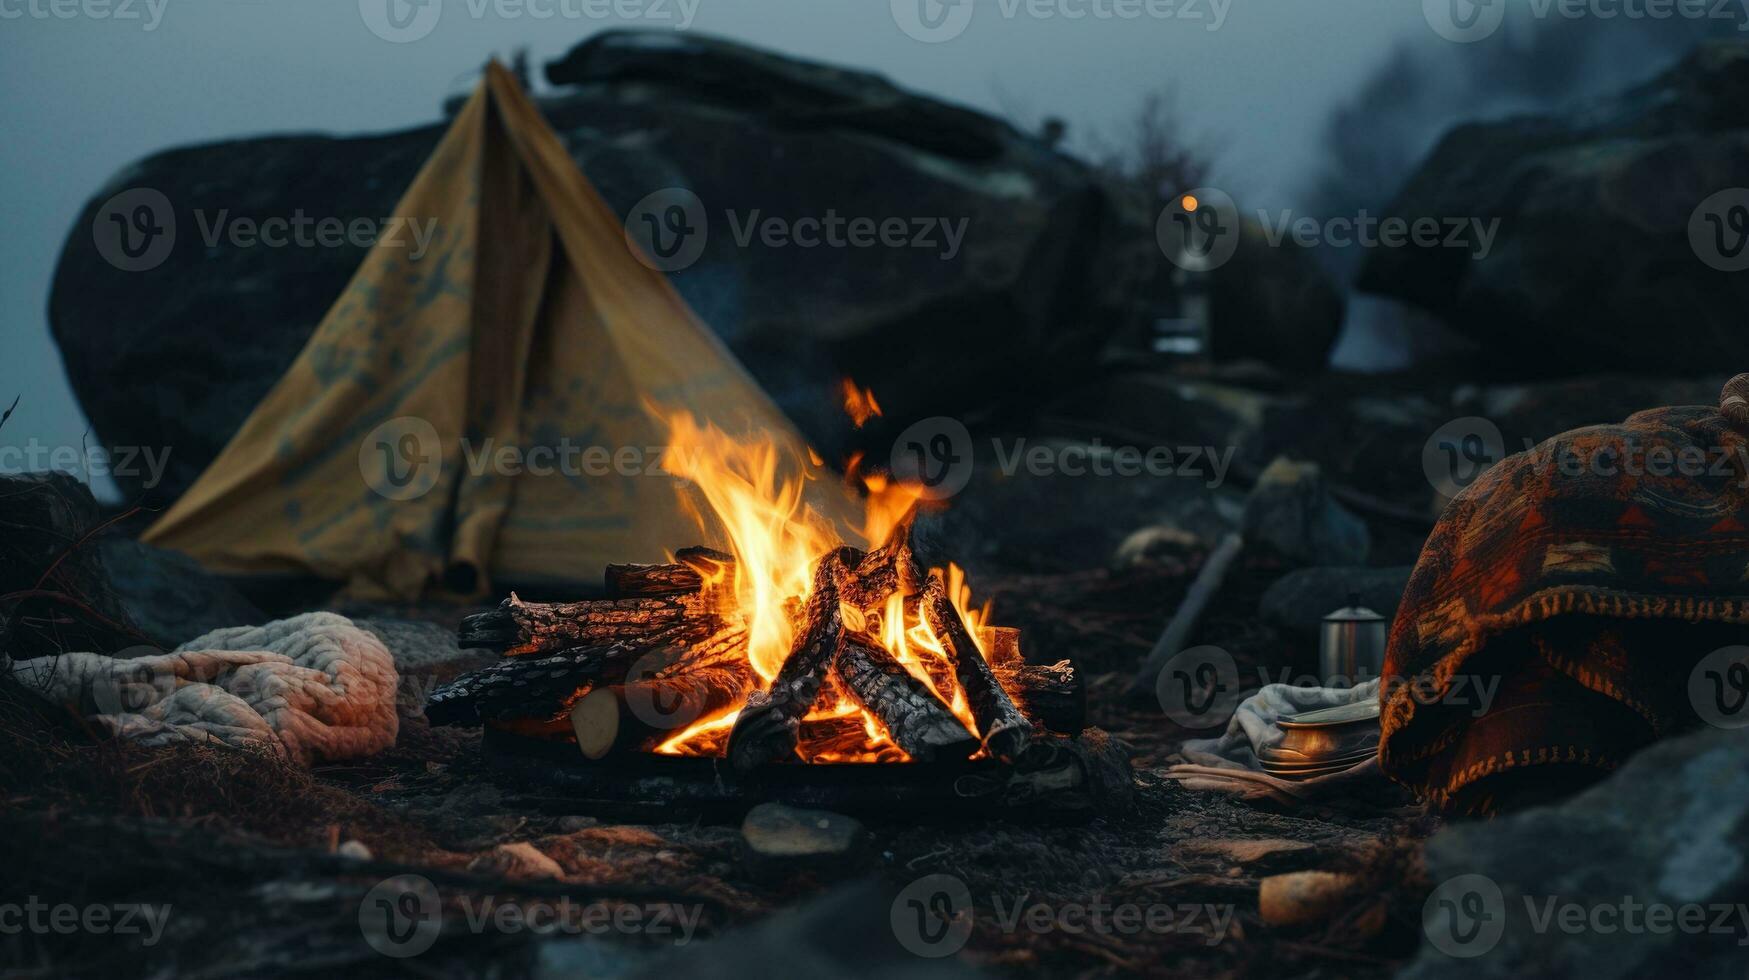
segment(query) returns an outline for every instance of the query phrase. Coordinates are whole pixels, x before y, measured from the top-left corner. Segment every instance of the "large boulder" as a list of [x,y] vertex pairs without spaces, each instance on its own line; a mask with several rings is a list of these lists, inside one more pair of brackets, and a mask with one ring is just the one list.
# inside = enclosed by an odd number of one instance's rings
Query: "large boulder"
[[1449,828],[1428,842],[1425,863],[1434,888],[1423,911],[1426,942],[1418,959],[1401,975],[1414,980],[1482,980],[1522,976],[1620,978],[1643,976],[1741,977],[1749,938],[1749,912],[1744,904],[1749,872],[1749,738],[1742,730],[1710,730],[1648,747],[1607,780],[1558,806],[1536,809],[1489,823],[1470,823]]
[[[1119,323],[1136,262],[1120,258],[1153,242],[1117,234],[1127,215],[1096,172],[994,118],[903,91],[883,79],[698,36],[616,31],[593,37],[548,69],[561,93],[541,100],[541,109],[616,213],[624,216],[655,191],[686,187],[703,202],[709,230],[701,259],[671,274],[678,289],[810,435],[830,449],[843,427],[830,393],[845,374],[874,389],[890,415],[913,418],[990,408],[1090,369],[1110,330]],[[445,128],[433,125],[396,133],[342,138],[312,134],[267,137],[168,150],[127,167],[96,193],[76,221],[62,254],[50,302],[51,325],[72,383],[99,435],[107,444],[175,447],[159,495],[175,497],[203,470],[295,356],[364,255],[362,248],[240,248],[202,234],[223,211],[229,221],[295,216],[378,219],[388,215]],[[151,187],[169,200],[178,232],[167,259],[148,271],[122,272],[99,254],[91,228],[100,207],[119,191]],[[937,223],[915,247],[771,247],[751,223],[833,218],[905,219],[907,242],[917,241],[918,220],[945,221],[964,235],[954,240]]]
[[1500,375],[1566,374],[1587,369],[1693,372],[1749,364],[1749,334],[1741,327],[1741,312],[1749,302],[1749,276],[1728,272],[1749,263],[1737,237],[1749,210],[1749,178],[1749,41],[1708,41],[1666,74],[1611,99],[1557,115],[1520,117],[1462,126],[1447,135],[1407,183],[1387,213],[1396,217],[1500,221],[1491,249],[1480,258],[1464,247],[1372,249],[1358,284],[1362,290],[1400,298],[1437,314],[1457,331],[1501,353],[1487,360]]

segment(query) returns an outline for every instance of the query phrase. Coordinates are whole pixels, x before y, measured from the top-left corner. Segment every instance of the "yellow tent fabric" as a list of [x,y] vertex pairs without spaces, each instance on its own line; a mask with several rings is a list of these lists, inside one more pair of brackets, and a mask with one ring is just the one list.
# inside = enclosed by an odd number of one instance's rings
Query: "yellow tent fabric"
[[233,574],[304,574],[346,582],[361,597],[412,598],[438,590],[480,595],[492,582],[596,581],[609,561],[658,561],[671,549],[697,542],[696,526],[679,505],[672,477],[644,475],[664,437],[645,404],[687,409],[727,430],[765,430],[784,447],[803,452],[802,439],[751,377],[658,273],[635,258],[622,224],[583,176],[559,140],[509,73],[495,63],[397,207],[396,216],[437,223],[427,252],[414,261],[404,242],[379,241],[287,372],[194,486],[147,531],[146,541],[185,552],[215,571]]

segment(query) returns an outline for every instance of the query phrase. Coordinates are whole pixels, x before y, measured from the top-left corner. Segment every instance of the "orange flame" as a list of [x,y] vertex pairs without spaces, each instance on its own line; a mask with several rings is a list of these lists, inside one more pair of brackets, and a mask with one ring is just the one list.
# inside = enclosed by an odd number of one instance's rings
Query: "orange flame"
[[[708,536],[725,540],[733,556],[734,614],[744,620],[748,635],[748,659],[763,690],[775,679],[796,638],[795,612],[811,591],[813,563],[850,540],[863,550],[881,545],[919,505],[923,489],[876,473],[858,474],[853,465],[844,485],[823,478],[812,450],[784,451],[769,433],[739,440],[683,411],[662,414],[670,435],[663,468],[688,482],[706,507],[688,506]],[[922,614],[921,599],[893,592],[874,609],[840,604],[845,627],[883,646],[914,677],[929,688],[974,735],[978,732],[947,648]],[[803,723],[860,718],[866,736],[854,747],[800,748],[803,758],[817,762],[909,761],[877,719],[842,692],[832,704],[816,705]],[[654,748],[657,753],[679,755],[722,755],[739,711],[738,707],[697,721]],[[942,574],[949,598],[974,639],[989,620],[989,606],[973,610],[963,570],[952,564]]]
[[841,380],[844,408],[856,428],[861,428],[869,418],[883,415],[882,410],[871,389],[862,388],[853,379],[846,377]]

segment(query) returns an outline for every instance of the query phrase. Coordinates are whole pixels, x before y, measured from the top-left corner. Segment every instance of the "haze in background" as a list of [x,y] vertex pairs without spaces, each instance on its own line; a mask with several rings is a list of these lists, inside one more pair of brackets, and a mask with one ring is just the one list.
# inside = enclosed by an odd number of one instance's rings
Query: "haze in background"
[[[1029,125],[1049,115],[1070,123],[1070,148],[1092,146],[1092,133],[1116,133],[1147,92],[1173,86],[1188,135],[1219,147],[1216,180],[1248,209],[1308,207],[1327,171],[1326,122],[1396,50],[1427,51],[1444,60],[1487,56],[1485,44],[1456,46],[1431,31],[1418,3],[1384,0],[1306,3],[1301,0],[1179,0],[1186,17],[1170,19],[1036,18],[1024,0],[977,0],[969,27],[946,43],[923,43],[902,31],[888,2],[863,0],[616,0],[651,13],[639,18],[534,17],[532,9],[582,11],[600,0],[442,0],[441,17],[429,35],[408,44],[389,43],[367,28],[357,0],[151,0],[162,17],[150,31],[147,0],[130,0],[142,21],[30,16],[30,0],[2,0],[0,12],[27,14],[0,21],[0,79],[9,97],[0,103],[0,211],[7,220],[0,259],[0,406],[21,394],[18,411],[0,433],[0,445],[81,445],[87,431],[47,331],[46,300],[59,249],[83,203],[125,164],[170,146],[284,131],[367,132],[435,122],[444,96],[468,90],[482,60],[527,46],[537,70],[590,34],[616,27],[673,28],[688,8],[695,13],[688,27],[800,56],[880,71],[905,87],[1008,116]],[[1068,9],[1109,9],[1109,0],[1062,0]]]

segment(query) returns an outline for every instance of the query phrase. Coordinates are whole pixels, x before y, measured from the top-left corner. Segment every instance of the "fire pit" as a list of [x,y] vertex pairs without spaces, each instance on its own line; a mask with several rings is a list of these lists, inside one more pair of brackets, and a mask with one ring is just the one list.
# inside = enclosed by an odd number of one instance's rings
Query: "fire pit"
[[666,563],[610,565],[603,599],[553,603],[508,598],[497,609],[467,618],[460,630],[461,645],[497,649],[504,659],[433,692],[425,711],[432,724],[485,724],[493,756],[591,793],[722,801],[774,796],[821,804],[949,796],[1019,804],[1051,789],[1087,792],[1114,779],[1105,769],[1120,765],[1102,737],[1084,740],[1085,694],[1074,663],[1027,664],[1017,630],[992,624],[990,606],[976,607],[959,567],[924,568],[911,542],[921,491],[874,474],[860,476],[861,526],[855,533],[879,544],[866,550],[846,544],[836,523],[804,503],[802,476],[779,478],[782,455],[770,441],[739,442],[682,414],[668,419],[672,443],[663,464],[688,481],[687,499],[702,526],[728,539],[730,551],[687,547]]

